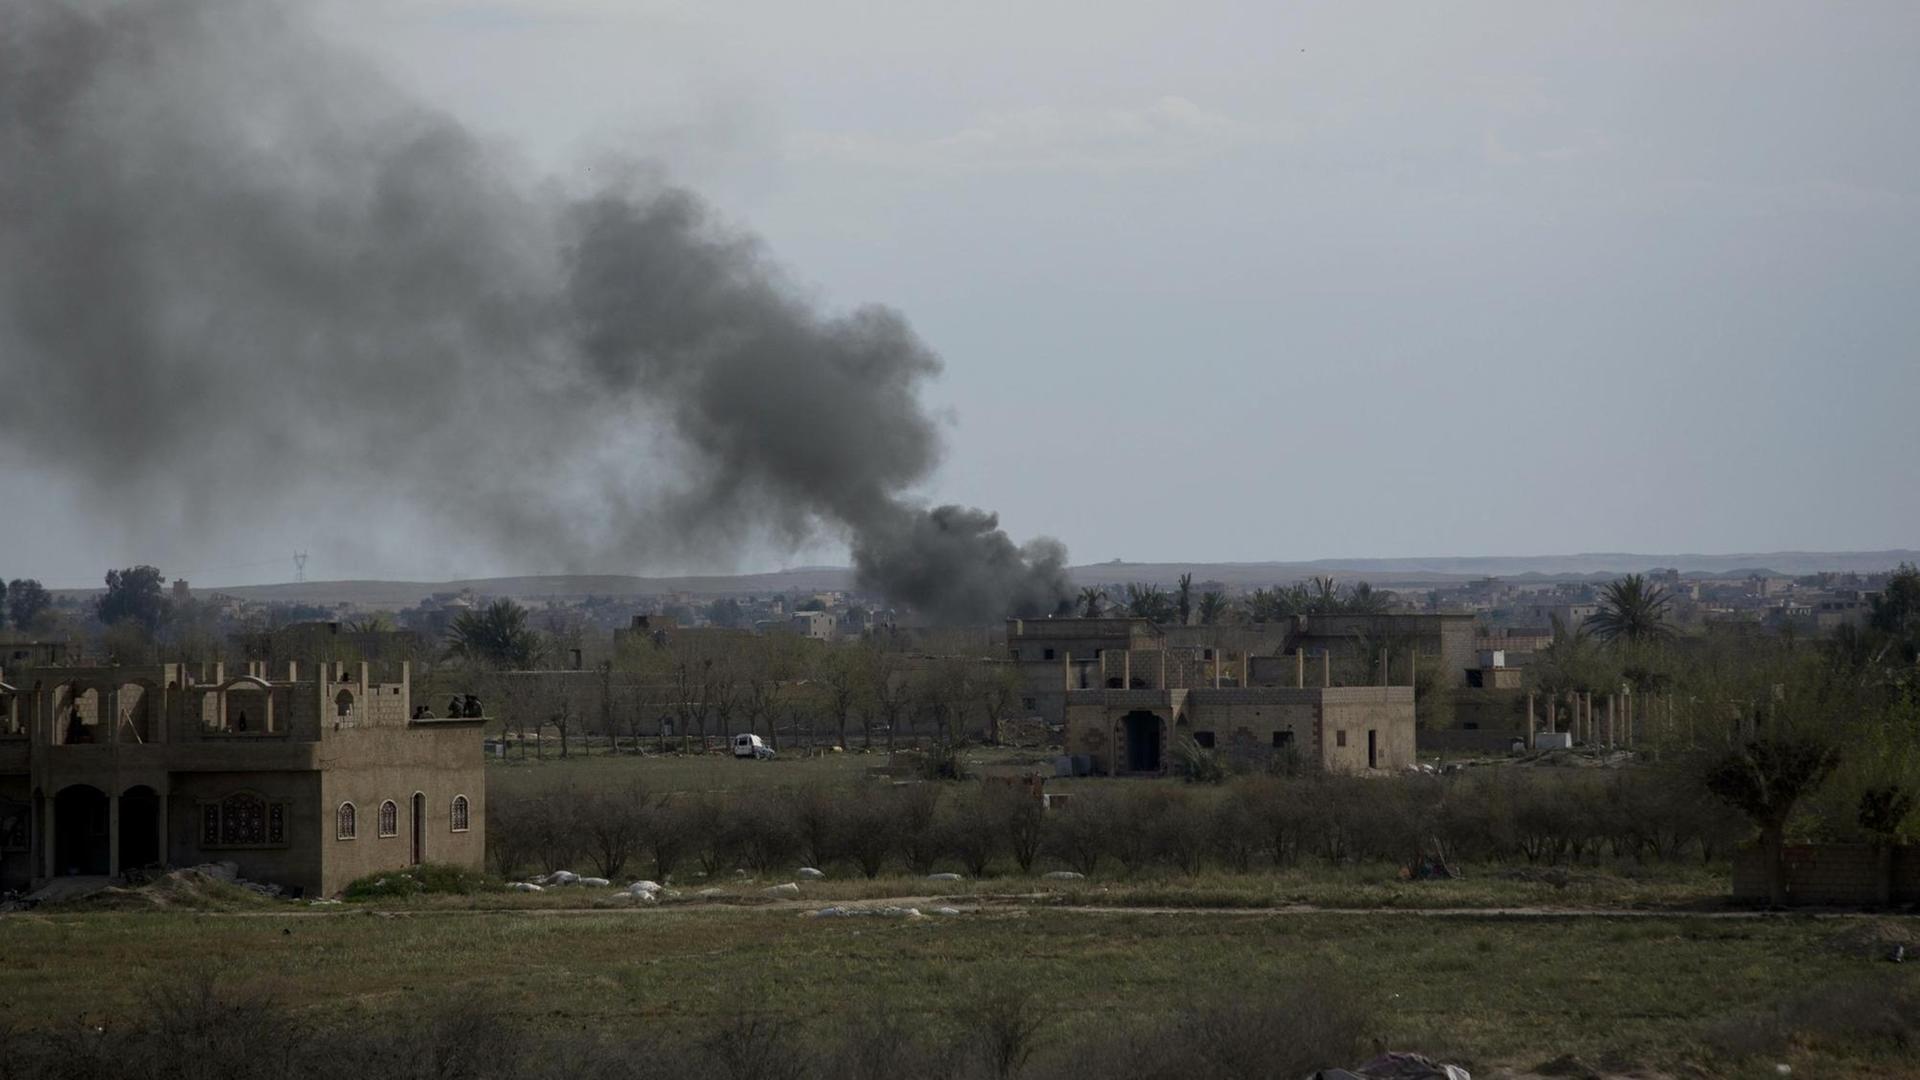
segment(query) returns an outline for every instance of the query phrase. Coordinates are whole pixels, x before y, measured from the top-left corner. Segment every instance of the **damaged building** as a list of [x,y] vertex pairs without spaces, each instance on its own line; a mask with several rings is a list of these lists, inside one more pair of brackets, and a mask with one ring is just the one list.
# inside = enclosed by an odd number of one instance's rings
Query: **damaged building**
[[1104,775],[1162,775],[1170,770],[1175,742],[1184,738],[1233,758],[1260,759],[1284,753],[1335,772],[1402,769],[1415,761],[1414,691],[1411,685],[1333,685],[1333,657],[1326,649],[1312,655],[1300,649],[1274,655],[1172,643],[1165,632],[1148,620],[1132,618],[1009,620],[1007,649],[1020,668],[1027,708],[1062,725],[1064,749]]
[[484,860],[485,794],[480,713],[441,718],[413,705],[410,666],[404,663],[378,680],[365,663],[288,664],[271,673],[264,662],[250,662],[237,674],[220,665],[39,667],[12,680],[0,672],[0,888],[28,888],[64,876],[115,876],[136,868],[232,861],[242,877],[309,895],[333,895],[358,877],[429,862],[481,869]]

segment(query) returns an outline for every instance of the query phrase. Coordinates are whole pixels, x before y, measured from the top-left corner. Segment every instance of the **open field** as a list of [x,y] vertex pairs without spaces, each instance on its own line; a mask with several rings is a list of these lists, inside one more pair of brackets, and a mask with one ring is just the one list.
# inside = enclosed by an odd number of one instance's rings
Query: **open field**
[[37,1028],[83,1020],[110,1026],[138,1010],[144,989],[162,973],[214,967],[233,987],[288,1003],[316,1022],[403,1025],[437,1002],[466,1001],[549,1031],[703,1030],[751,1007],[801,1027],[827,1023],[851,1011],[892,1010],[933,1026],[991,986],[1022,984],[1044,1004],[1052,1037],[1111,1030],[1228,988],[1253,994],[1336,969],[1376,1008],[1373,1035],[1388,1045],[1443,1052],[1483,1070],[1532,1066],[1567,1052],[1594,1061],[1675,1068],[1688,1061],[1710,1065],[1709,1075],[1770,1075],[1776,1059],[1808,1077],[1896,1077],[1916,1074],[1896,1049],[1869,1039],[1808,1036],[1766,1060],[1734,1065],[1709,1046],[1729,1021],[1831,983],[1859,984],[1876,996],[1920,988],[1920,968],[1883,963],[1833,945],[1863,923],[1802,917],[1708,920],[1660,916],[1530,919],[1386,915],[1192,916],[1011,909],[911,920],[805,918],[794,910],[705,908],[537,917],[529,912],[452,913],[361,910],[304,918],[302,909],[237,917],[169,913],[17,915],[0,918],[0,996],[9,1026]]

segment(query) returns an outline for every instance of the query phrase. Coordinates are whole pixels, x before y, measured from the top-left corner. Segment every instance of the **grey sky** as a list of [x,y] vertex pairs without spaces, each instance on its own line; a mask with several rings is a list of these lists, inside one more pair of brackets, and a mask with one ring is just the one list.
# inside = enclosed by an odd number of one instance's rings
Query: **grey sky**
[[[1920,522],[1912,478],[1920,461],[1920,192],[1912,107],[1920,98],[1920,9],[1912,5],[1447,5],[740,3],[326,1],[320,23],[406,85],[568,187],[640,159],[701,192],[831,309],[880,300],[900,310],[947,365],[930,396],[950,422],[947,460],[926,494],[998,510],[1011,534],[1060,536],[1079,563],[1110,558],[1224,560],[1612,550],[1695,551],[1914,546]],[[75,584],[136,559],[231,582],[285,578],[284,549],[309,547],[319,576],[435,576],[549,568],[438,552],[417,523],[391,543],[348,545],[324,522],[236,520],[215,551],[178,552],[164,535],[101,527],[49,478],[0,462],[0,495],[12,509],[0,572]],[[750,568],[846,558],[830,545],[717,565],[613,565],[607,571]]]

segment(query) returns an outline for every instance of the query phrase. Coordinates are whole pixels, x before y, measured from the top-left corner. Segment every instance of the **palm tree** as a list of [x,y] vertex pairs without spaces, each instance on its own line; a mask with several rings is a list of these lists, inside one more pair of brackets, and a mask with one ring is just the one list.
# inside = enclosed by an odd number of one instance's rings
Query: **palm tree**
[[1311,579],[1311,589],[1307,602],[1307,614],[1331,614],[1340,612],[1343,607],[1341,588],[1332,576],[1316,576]]
[[1621,642],[1631,647],[1672,638],[1674,631],[1667,620],[1673,597],[1666,589],[1648,582],[1642,574],[1631,574],[1608,584],[1602,590],[1599,612],[1589,620],[1597,637],[1609,643]]
[[1082,609],[1083,616],[1087,618],[1096,618],[1101,614],[1107,595],[1106,590],[1093,586],[1082,587],[1079,594],[1079,603]]
[[1387,593],[1374,590],[1369,582],[1362,581],[1355,584],[1346,596],[1342,606],[1345,611],[1356,614],[1380,614],[1386,612],[1389,606],[1389,597]]
[[465,611],[455,619],[448,632],[448,648],[451,655],[486,665],[512,669],[530,668],[540,653],[540,636],[527,625],[527,611],[509,598],[495,601],[482,611]]
[[1231,610],[1231,604],[1224,593],[1219,591],[1208,591],[1201,594],[1198,607],[1199,620],[1202,625],[1214,625],[1221,621]]
[[1193,606],[1193,575],[1189,572],[1181,574],[1178,579],[1176,605],[1179,625],[1188,625],[1191,621]]
[[1174,604],[1160,585],[1131,583],[1126,586],[1127,606],[1130,615],[1149,619],[1156,622],[1165,622],[1170,620],[1174,613]]

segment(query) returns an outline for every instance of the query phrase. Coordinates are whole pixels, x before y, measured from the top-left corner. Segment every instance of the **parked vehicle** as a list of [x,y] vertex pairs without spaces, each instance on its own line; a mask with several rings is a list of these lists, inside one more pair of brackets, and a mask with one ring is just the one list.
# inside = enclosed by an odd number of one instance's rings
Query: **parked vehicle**
[[737,758],[749,758],[757,760],[769,760],[775,757],[775,751],[771,748],[756,734],[737,734],[733,740],[733,755]]

